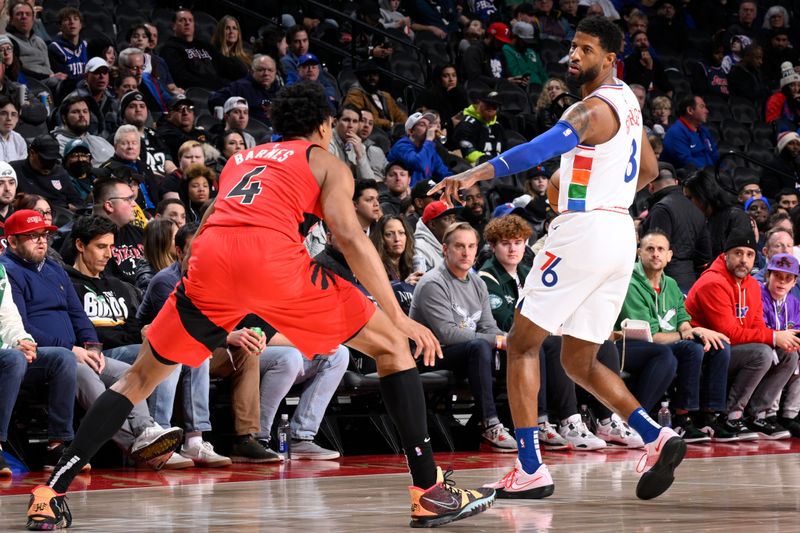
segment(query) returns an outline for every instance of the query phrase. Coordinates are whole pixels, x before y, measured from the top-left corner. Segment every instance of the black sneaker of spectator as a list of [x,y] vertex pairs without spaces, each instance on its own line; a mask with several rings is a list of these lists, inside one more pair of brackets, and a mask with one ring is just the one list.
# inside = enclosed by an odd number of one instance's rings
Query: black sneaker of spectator
[[749,429],[742,418],[736,419],[728,419],[726,414],[720,414],[719,421],[722,427],[730,433],[736,436],[738,441],[743,441],[756,440],[759,438],[759,434]]
[[678,435],[687,443],[696,444],[710,442],[712,438],[695,427],[689,414],[682,414],[680,415],[676,415],[673,419],[673,428]]
[[769,440],[777,440],[789,438],[791,435],[789,431],[776,422],[778,421],[772,417],[766,418],[754,418],[747,419],[746,426],[752,431],[756,432],[759,436],[761,438]]
[[800,422],[795,418],[778,417],[778,422],[785,428],[790,431],[791,436],[796,438],[800,438]]
[[[47,472],[52,472],[58,463],[66,448],[65,443],[59,443],[58,445],[47,450],[43,467],[43,470]],[[88,463],[81,468],[80,473],[85,473],[91,471],[91,465]]]
[[738,440],[738,436],[728,431],[720,422],[716,414],[712,413],[701,413],[696,420],[696,427],[701,431],[709,436],[713,442],[734,442]]
[[282,460],[282,456],[263,446],[252,436],[249,435],[245,437],[239,437],[232,447],[230,458],[233,462],[256,463],[278,462]]

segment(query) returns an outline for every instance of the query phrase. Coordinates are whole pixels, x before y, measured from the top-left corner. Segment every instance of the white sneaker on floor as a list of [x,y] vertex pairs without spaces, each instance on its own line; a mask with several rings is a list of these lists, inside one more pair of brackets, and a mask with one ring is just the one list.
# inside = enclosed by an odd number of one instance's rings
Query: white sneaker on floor
[[596,436],[606,442],[607,444],[619,447],[632,448],[640,448],[644,447],[644,443],[640,435],[617,415],[614,413],[606,423],[598,422]]
[[293,460],[331,460],[338,459],[340,455],[339,451],[324,448],[315,443],[313,440],[308,440],[292,439],[290,447],[290,458]]
[[538,432],[540,444],[546,449],[551,450],[560,450],[569,448],[569,442],[559,434],[554,425],[547,421],[539,423],[539,432]]
[[568,441],[571,448],[577,450],[594,450],[603,449],[607,446],[605,441],[600,439],[591,432],[583,422],[580,414],[574,414],[561,423],[559,427],[559,433]]
[[481,447],[484,451],[488,451],[502,453],[509,453],[517,451],[517,444],[514,438],[503,425],[499,423],[485,430],[482,434],[481,443]]
[[135,439],[130,449],[130,455],[133,460],[139,463],[146,463],[156,470],[160,469],[167,460],[180,445],[183,438],[183,429],[175,427],[164,429],[156,424],[145,429]]
[[165,470],[176,470],[190,468],[194,466],[194,462],[190,459],[181,455],[182,454],[175,452],[166,462],[162,467]]
[[187,448],[185,444],[181,447],[180,454],[184,457],[192,460],[195,465],[201,467],[208,467],[212,468],[230,466],[232,463],[231,459],[216,453],[210,443],[202,441],[200,445],[195,447]]

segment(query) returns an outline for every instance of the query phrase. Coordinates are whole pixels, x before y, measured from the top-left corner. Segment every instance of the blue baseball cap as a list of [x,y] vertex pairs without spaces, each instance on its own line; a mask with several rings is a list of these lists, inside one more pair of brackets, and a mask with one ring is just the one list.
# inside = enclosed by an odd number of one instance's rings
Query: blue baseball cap
[[524,212],[524,208],[515,206],[513,203],[505,203],[497,206],[494,210],[492,214],[492,218],[497,218],[505,216],[512,214],[519,214]]
[[320,62],[316,55],[312,53],[307,53],[302,55],[298,59],[298,67],[306,64],[320,64]]

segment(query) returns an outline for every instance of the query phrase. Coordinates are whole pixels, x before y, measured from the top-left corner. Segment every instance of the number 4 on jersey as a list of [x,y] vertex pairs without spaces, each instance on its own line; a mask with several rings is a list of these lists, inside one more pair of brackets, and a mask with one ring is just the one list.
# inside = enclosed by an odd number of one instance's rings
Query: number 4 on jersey
[[255,168],[244,175],[225,197],[227,199],[240,198],[239,203],[246,205],[252,204],[256,196],[260,195],[262,191],[260,180],[254,179],[267,168],[263,165]]

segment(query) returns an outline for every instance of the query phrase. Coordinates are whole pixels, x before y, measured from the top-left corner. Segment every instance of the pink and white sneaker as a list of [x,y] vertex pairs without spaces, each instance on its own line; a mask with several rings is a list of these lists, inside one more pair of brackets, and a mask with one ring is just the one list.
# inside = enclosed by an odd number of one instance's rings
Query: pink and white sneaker
[[[637,472],[644,472],[640,478],[636,490],[637,497],[644,500],[652,499],[660,495],[670,487],[674,480],[674,471],[683,459],[686,451],[686,443],[675,431],[667,427],[662,427],[656,440],[645,445],[645,452],[637,465]],[[648,465],[652,465],[649,469],[645,471]]]
[[542,464],[533,474],[529,474],[524,471],[518,458],[514,468],[500,480],[497,482],[484,485],[483,488],[491,488],[495,489],[497,498],[506,499],[539,499],[547,497],[554,493],[554,483],[552,478],[546,465]]

